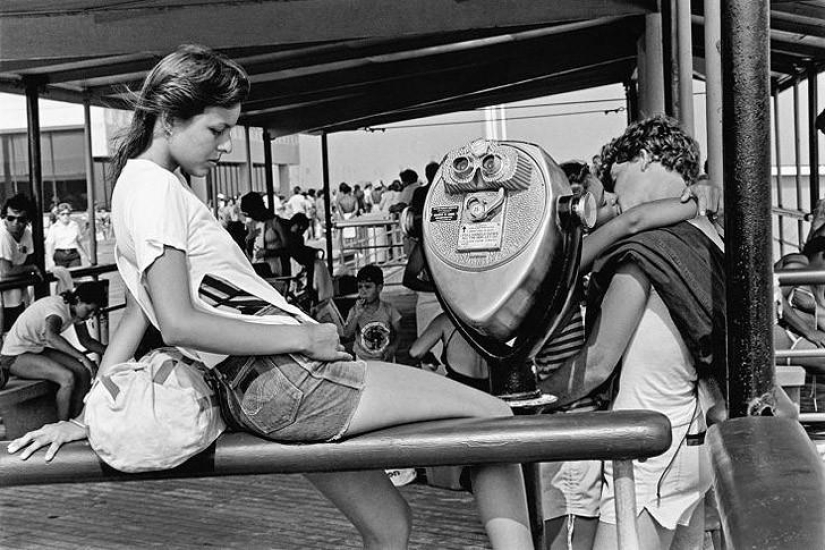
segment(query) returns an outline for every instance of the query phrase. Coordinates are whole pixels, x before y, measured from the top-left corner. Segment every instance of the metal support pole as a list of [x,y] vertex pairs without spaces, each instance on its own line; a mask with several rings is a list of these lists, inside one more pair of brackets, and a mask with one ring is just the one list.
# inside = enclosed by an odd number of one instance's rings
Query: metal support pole
[[694,109],[693,100],[693,66],[691,4],[690,0],[676,0],[676,25],[678,72],[678,94],[679,118],[682,128],[690,135],[695,137]]
[[724,111],[725,202],[728,206],[725,219],[726,237],[736,245],[726,249],[727,344],[730,414],[733,418],[772,412],[775,405],[773,380],[774,366],[772,339],[772,306],[770,158],[769,0],[724,0],[722,12],[722,35],[725,39],[722,47]]
[[815,120],[819,111],[817,98],[818,96],[818,76],[816,63],[810,62],[807,69],[808,73],[808,105],[809,151],[810,185],[811,211],[815,209],[816,204],[820,197],[819,182],[819,143],[818,132],[815,126]]
[[[28,140],[29,182],[29,195],[34,205],[35,211],[31,213],[34,262],[45,273],[45,258],[43,212],[44,212],[42,168],[42,159],[40,141],[41,137],[39,113],[39,93],[36,82],[26,82],[26,88]],[[49,293],[49,284],[43,282],[34,285],[35,298],[46,297]]]
[[678,97],[678,78],[676,52],[674,45],[675,31],[674,19],[673,0],[661,0],[661,31],[664,86],[664,106],[666,115],[679,119],[679,111],[677,103]]
[[723,172],[722,91],[720,4],[718,0],[704,0],[704,30],[706,85],[706,113],[708,174],[712,181],[719,183],[724,187]]
[[216,196],[215,189],[215,185],[214,170],[210,170],[205,176],[206,202],[215,217],[217,218]]
[[262,136],[264,149],[265,181],[268,209],[273,214],[275,213],[274,202],[274,184],[272,154],[271,145],[272,147],[272,138],[270,132],[264,128]]
[[[782,184],[781,167],[782,167],[781,156],[781,142],[780,138],[781,134],[779,111],[779,96],[778,91],[774,91],[773,95],[774,113],[774,154],[776,169],[776,175],[775,179],[777,198],[777,207],[783,208]],[[778,231],[780,255],[784,255],[784,250],[785,246],[784,239],[784,219],[781,215],[778,219]]]
[[94,166],[92,146],[90,106],[89,98],[85,97],[83,102],[84,112],[84,133],[85,157],[85,165],[87,185],[87,214],[89,222],[89,229],[90,233],[89,244],[90,261],[92,265],[98,265],[98,251],[96,233],[96,213],[95,204],[96,200]]
[[637,512],[633,464],[633,460],[613,460],[614,480],[614,503],[616,510],[617,550],[635,550],[639,548],[639,542],[637,524]]
[[[330,275],[334,273],[333,265],[332,232],[332,219],[331,198],[329,168],[329,161],[328,138],[327,133],[321,134],[322,158],[323,190],[325,209],[325,223],[326,253],[327,265]],[[339,248],[339,253],[343,259],[343,250]]]
[[[799,85],[799,76],[797,75],[794,80],[793,85],[793,104],[794,144],[795,174],[795,186],[797,210],[803,211],[802,202],[802,179],[801,172],[802,168],[801,149],[801,135]],[[803,225],[802,220],[797,220],[797,242],[801,247],[803,244]]]
[[246,192],[250,192],[254,190],[253,166],[251,148],[250,130],[249,126],[244,126],[245,135],[246,155],[247,186]]
[[640,118],[644,118],[665,113],[665,81],[663,61],[662,38],[662,18],[657,14],[650,14],[645,17],[645,35],[640,43],[639,62],[639,79],[640,107]]
[[525,492],[528,505],[528,513],[533,543],[535,549],[541,549],[545,548],[545,534],[542,501],[542,487],[539,463],[533,462],[531,463],[525,463],[521,465],[525,484]]
[[624,84],[625,89],[627,109],[627,122],[629,124],[639,119],[639,96],[637,84],[637,80],[629,79]]

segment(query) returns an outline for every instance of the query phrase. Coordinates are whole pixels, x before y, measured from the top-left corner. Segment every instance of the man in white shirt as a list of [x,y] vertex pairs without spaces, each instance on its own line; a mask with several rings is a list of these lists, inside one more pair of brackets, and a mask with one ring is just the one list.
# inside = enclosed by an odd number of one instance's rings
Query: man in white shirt
[[307,215],[307,202],[300,187],[296,186],[294,189],[294,193],[290,198],[287,204],[291,213],[290,218],[296,214],[300,214]]
[[[18,194],[8,199],[3,207],[2,214],[3,221],[0,225],[0,278],[5,278],[26,275],[33,275],[42,276],[37,266],[33,264],[33,244],[32,233],[29,227],[29,214],[36,211],[30,200],[24,194]],[[27,295],[27,288],[16,288],[2,291],[3,317],[3,333],[7,332],[25,307],[25,299]]]

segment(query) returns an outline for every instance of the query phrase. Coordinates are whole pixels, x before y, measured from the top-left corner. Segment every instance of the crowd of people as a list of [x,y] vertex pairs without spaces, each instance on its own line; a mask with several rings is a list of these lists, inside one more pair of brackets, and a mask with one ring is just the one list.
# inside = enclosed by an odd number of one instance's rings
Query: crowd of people
[[[256,410],[239,414],[267,426],[266,438],[296,442],[329,441],[403,423],[446,418],[511,416],[509,405],[489,394],[488,365],[445,315],[436,311],[424,264],[418,265],[404,281],[419,292],[419,336],[408,353],[429,368],[398,365],[400,313],[381,297],[385,277],[380,267],[369,264],[357,273],[358,298],[341,324],[318,323],[278,292],[267,279],[290,274],[292,260],[311,271],[319,255],[304,242],[324,217],[316,195],[297,188],[270,211],[259,193],[219,198],[218,218],[187,188],[179,173],[205,176],[215,158],[231,149],[230,131],[236,124],[250,84],[242,67],[205,47],[185,46],[163,59],[146,77],[136,115],[114,158],[115,185],[111,218],[118,244],[118,268],[128,290],[126,310],[106,350],[80,333],[85,349],[104,354],[100,366],[86,365],[76,349],[65,347],[58,336],[69,324],[83,321],[101,302],[90,289],[80,288],[22,312],[15,297],[4,293],[3,315],[15,320],[0,354],[0,366],[20,376],[39,370],[81,376],[78,362],[99,376],[134,356],[142,336],[152,326],[190,358],[222,373],[250,365]],[[634,464],[640,549],[701,548],[705,499],[711,485],[709,454],[700,436],[710,422],[724,417],[725,405],[719,382],[725,371],[724,242],[707,212],[716,210],[718,185],[701,179],[698,144],[671,119],[656,116],[633,124],[599,151],[596,163],[572,162],[562,165],[572,184],[595,195],[599,225],[583,241],[580,272],[589,276],[585,294],[580,294],[570,330],[547,342],[537,358],[541,389],[559,397],[551,412],[561,415],[602,408],[654,410],[669,417],[673,444],[664,454]],[[543,465],[545,515],[551,548],[609,549],[617,547],[612,463],[591,461]],[[306,476],[355,524],[367,548],[405,548],[411,527],[410,510],[391,478],[382,472],[348,472]],[[494,548],[532,548],[522,471],[515,465],[483,465],[468,469],[481,520]],[[339,184],[331,212],[339,220],[377,211],[393,213],[422,199],[439,166],[430,164],[425,183],[409,168],[388,186]],[[8,449],[26,458],[40,447],[50,446],[45,458],[51,461],[61,444],[86,437],[78,393],[74,385],[61,406],[61,420],[17,439]],[[35,273],[27,254],[26,218],[32,207],[11,199],[4,207],[0,236],[0,274]],[[817,234],[802,251],[806,265],[822,264],[825,238]],[[776,414],[794,414],[778,387]],[[808,298],[801,290],[799,298],[782,295],[783,304],[793,308]],[[421,254],[420,243],[410,242],[410,263]],[[818,323],[818,289],[812,289],[814,323]],[[69,241],[55,234],[55,255]],[[822,346],[825,341],[813,332],[805,336]],[[76,387],[88,388],[87,377]]]

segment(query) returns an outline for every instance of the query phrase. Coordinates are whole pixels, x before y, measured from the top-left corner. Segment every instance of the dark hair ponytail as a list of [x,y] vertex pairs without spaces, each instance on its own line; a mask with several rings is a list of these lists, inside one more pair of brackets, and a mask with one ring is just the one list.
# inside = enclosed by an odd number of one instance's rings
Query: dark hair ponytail
[[128,160],[137,156],[147,150],[151,142],[156,116],[146,112],[135,110],[130,126],[116,138],[118,143],[116,150],[112,158],[112,178],[111,182],[113,186]]
[[117,139],[116,149],[112,161],[111,179],[113,186],[128,160],[142,154],[150,145],[157,120],[164,118],[185,120],[202,113],[210,106],[229,108],[242,102],[247,96],[249,89],[248,75],[240,65],[219,53],[201,45],[182,45],[174,52],[163,58],[148,74],[139,93],[131,101],[134,112],[132,123]]

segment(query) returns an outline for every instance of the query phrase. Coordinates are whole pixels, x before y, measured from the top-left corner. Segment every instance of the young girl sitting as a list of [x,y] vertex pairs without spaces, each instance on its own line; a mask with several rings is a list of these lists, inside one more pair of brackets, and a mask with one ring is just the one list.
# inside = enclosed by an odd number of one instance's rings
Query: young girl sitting
[[[56,399],[58,420],[67,420],[81,412],[83,404],[83,398],[90,388],[90,382],[96,371],[96,366],[86,355],[89,351],[103,356],[105,346],[90,336],[85,323],[106,301],[103,286],[97,283],[82,283],[75,290],[37,300],[20,315],[5,338],[0,355],[0,368],[20,378],[51,381],[58,385]],[[78,341],[86,351],[79,351],[61,335],[71,326],[74,326]]]

